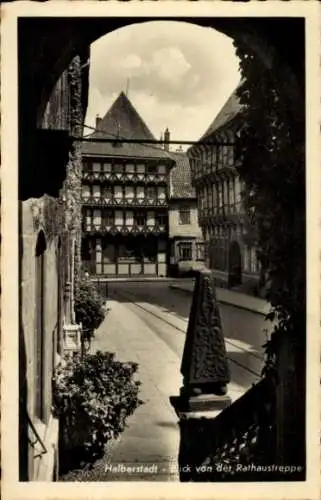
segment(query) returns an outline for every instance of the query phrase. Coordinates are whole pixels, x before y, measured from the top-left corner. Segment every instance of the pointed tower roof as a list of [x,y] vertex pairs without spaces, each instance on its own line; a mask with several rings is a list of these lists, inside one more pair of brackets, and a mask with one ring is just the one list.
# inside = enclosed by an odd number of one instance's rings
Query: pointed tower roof
[[132,139],[140,139],[155,140],[155,138],[128,98],[122,91],[110,108],[102,119],[100,126],[101,131],[100,135],[119,134],[121,138]]
[[[125,94],[122,91],[103,118],[99,121],[99,129],[89,136],[88,139],[93,138],[105,138],[112,139],[116,138],[125,139],[148,140],[156,140],[154,136]],[[82,148],[82,154],[105,156],[125,156],[151,158],[171,158],[160,146],[136,143],[122,143],[119,147],[115,147],[112,143],[96,142],[84,142]]]

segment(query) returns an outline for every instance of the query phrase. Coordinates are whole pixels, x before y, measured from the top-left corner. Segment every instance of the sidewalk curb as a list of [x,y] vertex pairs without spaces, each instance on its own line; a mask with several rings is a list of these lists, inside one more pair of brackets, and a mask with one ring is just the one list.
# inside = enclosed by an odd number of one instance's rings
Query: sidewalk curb
[[[225,299],[218,299],[220,303],[227,304],[239,309],[241,309],[265,316],[269,311],[264,312],[264,311],[253,308],[253,307],[236,304],[232,301],[228,301]],[[177,285],[169,285],[169,287],[175,290],[178,290],[184,293],[186,293],[190,295],[194,293],[192,292],[194,291],[183,288],[182,288]]]

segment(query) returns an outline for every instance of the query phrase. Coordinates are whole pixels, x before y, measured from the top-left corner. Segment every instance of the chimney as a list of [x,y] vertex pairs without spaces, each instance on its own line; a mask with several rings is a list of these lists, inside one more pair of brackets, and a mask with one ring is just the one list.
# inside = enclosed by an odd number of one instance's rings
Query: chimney
[[169,151],[170,133],[168,128],[167,127],[164,134],[164,149],[167,151]]
[[163,134],[164,133],[161,133],[160,138],[160,146],[162,150],[164,147]]
[[96,118],[96,130],[100,130],[101,123],[102,121],[102,119],[97,113]]

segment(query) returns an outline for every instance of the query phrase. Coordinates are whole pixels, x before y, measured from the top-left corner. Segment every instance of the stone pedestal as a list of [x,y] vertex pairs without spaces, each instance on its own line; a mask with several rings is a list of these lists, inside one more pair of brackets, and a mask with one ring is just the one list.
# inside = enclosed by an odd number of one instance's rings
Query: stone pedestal
[[222,409],[229,405],[231,401],[227,394],[227,385],[230,380],[230,376],[224,339],[214,281],[214,277],[211,271],[203,270],[198,273],[196,280],[182,360],[181,367],[181,372],[183,376],[183,386],[178,397],[172,397],[170,400],[176,411],[208,411]]
[[213,412],[220,411],[224,409],[231,404],[231,400],[229,396],[225,395],[220,396],[216,395],[206,394],[202,394],[204,395],[186,397],[178,396],[174,396],[170,397],[170,403],[174,408],[179,418],[184,418],[184,414],[190,412],[196,413],[201,412]]

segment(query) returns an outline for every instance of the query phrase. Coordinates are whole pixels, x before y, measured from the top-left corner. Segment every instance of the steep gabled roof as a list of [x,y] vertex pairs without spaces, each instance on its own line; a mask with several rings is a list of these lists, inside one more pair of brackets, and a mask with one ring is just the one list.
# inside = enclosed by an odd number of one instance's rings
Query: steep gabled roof
[[195,190],[192,186],[191,175],[191,170],[189,160],[186,153],[177,153],[172,152],[174,153],[170,153],[176,164],[170,171],[170,198],[175,199],[189,199],[196,198]]
[[226,125],[241,112],[242,106],[237,95],[237,91],[239,85],[231,95],[222,108],[209,127],[200,139],[200,141],[210,137],[213,133],[218,131],[222,127]]
[[131,139],[140,139],[155,140],[155,138],[126,95],[122,91],[100,122],[100,128],[104,134],[119,134],[122,138]]
[[[125,94],[122,91],[100,122],[99,129],[89,136],[88,139],[92,138],[111,139],[115,138],[143,140],[156,140],[152,133],[147,126]],[[82,154],[105,156],[120,156],[146,158],[170,158],[167,152],[155,145],[151,145],[136,143],[123,143],[115,146],[113,143],[95,142],[84,142],[82,148]]]

